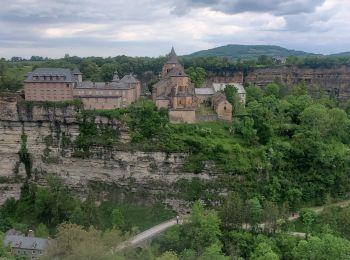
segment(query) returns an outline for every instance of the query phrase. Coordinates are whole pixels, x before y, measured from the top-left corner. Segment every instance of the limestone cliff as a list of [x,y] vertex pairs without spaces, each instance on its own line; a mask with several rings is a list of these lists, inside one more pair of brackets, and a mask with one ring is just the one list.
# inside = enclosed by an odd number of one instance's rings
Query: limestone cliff
[[209,73],[206,85],[210,85],[214,82],[234,82],[250,84],[254,84],[263,87],[272,82],[277,81],[282,83],[290,87],[297,84],[303,80],[309,87],[311,93],[322,91],[325,91],[333,94],[341,99],[350,99],[350,66],[338,66],[331,68],[309,68],[305,67],[303,68],[287,66],[280,66],[278,67],[255,69],[251,69],[244,72],[219,73]]
[[350,98],[350,67],[344,66],[339,66],[332,68],[319,68],[315,69],[309,68],[285,67],[268,68],[264,69],[257,69],[249,71],[244,78],[244,82],[263,86],[267,85],[267,84],[276,80],[290,86],[297,84],[303,80],[309,87],[311,93],[321,90],[333,93],[341,99],[346,99]]
[[[75,155],[73,145],[65,145],[73,142],[79,134],[79,124],[78,120],[80,112],[78,108],[71,106],[58,108],[41,106],[17,106],[15,98],[0,98],[0,182],[0,188],[1,194],[0,203],[9,197],[18,197],[21,183],[27,176],[23,162],[20,161],[18,153],[23,145],[23,136],[27,137],[25,145],[30,155],[32,164],[30,180],[40,184],[44,184],[46,174],[53,173],[59,175],[70,188],[82,194],[91,186],[98,191],[101,198],[111,196],[116,199],[124,200],[126,196],[130,196],[137,200],[144,200],[154,195],[165,194],[171,191],[173,185],[178,179],[197,177],[205,179],[211,178],[208,174],[196,174],[184,173],[182,169],[186,154],[177,153],[171,154],[156,152],[128,151],[117,146],[109,147],[92,147],[89,158],[82,158]],[[128,127],[119,121],[100,117],[94,118],[98,125],[108,125],[120,131],[120,143],[128,144],[129,140]]]

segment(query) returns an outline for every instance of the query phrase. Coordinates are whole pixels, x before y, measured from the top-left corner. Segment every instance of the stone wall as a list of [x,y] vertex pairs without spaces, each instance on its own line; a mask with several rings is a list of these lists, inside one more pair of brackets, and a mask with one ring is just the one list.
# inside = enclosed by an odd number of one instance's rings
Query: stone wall
[[102,147],[92,147],[89,158],[76,157],[73,146],[62,147],[63,136],[73,142],[79,134],[78,116],[80,112],[76,107],[57,108],[31,107],[17,107],[15,101],[0,99],[0,159],[0,203],[4,202],[6,198],[13,197],[18,198],[21,184],[27,177],[24,165],[19,160],[18,152],[21,148],[21,136],[23,132],[28,137],[26,146],[31,156],[33,165],[30,180],[39,184],[45,185],[45,177],[51,173],[59,175],[70,188],[83,196],[89,188],[95,188],[102,199],[108,197],[118,200],[127,200],[132,199],[138,201],[149,200],[161,196],[172,203],[180,204],[166,195],[174,189],[174,183],[181,179],[189,179],[195,177],[206,180],[212,178],[208,172],[201,174],[184,173],[182,169],[187,155],[182,153],[172,153],[132,151],[125,149],[130,139],[127,126],[118,121],[100,117],[95,118],[97,124],[108,125],[118,129],[121,133],[120,144],[110,148]]
[[196,121],[196,117],[195,110],[188,110],[182,109],[184,110],[169,110],[169,118],[170,122],[177,123],[185,123],[183,122],[190,123],[195,123]]

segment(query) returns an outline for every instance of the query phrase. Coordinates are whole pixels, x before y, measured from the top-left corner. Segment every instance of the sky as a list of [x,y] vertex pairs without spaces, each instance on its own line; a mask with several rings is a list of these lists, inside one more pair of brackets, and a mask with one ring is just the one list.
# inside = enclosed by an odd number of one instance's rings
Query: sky
[[350,51],[350,0],[344,0],[153,0],[0,0],[0,57],[8,58],[18,56],[27,58],[35,55],[53,58],[60,58],[66,54],[84,57],[89,56],[100,56],[104,57],[122,55],[155,57],[167,54],[173,45],[178,54],[182,55],[201,50],[229,44],[254,44],[278,45],[287,48],[325,54]]

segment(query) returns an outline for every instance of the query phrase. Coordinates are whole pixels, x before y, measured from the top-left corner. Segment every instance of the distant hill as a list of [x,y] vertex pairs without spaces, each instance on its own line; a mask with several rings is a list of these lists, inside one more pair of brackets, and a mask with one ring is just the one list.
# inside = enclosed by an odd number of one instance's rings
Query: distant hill
[[318,54],[309,53],[301,51],[292,50],[284,48],[278,46],[268,45],[234,45],[229,45],[218,47],[212,49],[199,51],[186,56],[191,57],[208,57],[212,56],[221,57],[247,59],[252,59],[257,58],[262,55],[265,55],[275,57],[281,57],[296,56],[300,57],[311,56],[317,55]]
[[350,52],[343,52],[341,53],[334,54],[328,55],[331,57],[343,57],[350,58]]

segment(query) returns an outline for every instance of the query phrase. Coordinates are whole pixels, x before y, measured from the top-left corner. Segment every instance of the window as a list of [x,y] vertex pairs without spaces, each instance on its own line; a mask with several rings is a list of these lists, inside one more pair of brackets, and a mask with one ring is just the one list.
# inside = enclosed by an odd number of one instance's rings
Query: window
[[224,108],[225,112],[227,108],[226,109],[226,105]]

